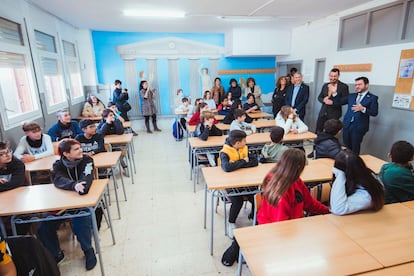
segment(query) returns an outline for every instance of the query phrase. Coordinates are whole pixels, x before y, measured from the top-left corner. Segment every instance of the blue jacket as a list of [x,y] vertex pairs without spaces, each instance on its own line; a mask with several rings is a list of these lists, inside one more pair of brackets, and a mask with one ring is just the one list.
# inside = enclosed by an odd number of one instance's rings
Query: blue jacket
[[78,135],[83,133],[79,126],[78,122],[74,121],[71,121],[70,125],[65,126],[59,121],[56,123],[49,129],[48,134],[51,138],[52,142],[58,141],[63,139],[66,138],[74,138]]
[[344,117],[343,124],[344,122],[344,128],[349,128],[351,123],[355,125],[360,132],[364,133],[369,130],[369,120],[370,116],[377,116],[378,112],[378,97],[370,92],[368,92],[363,98],[360,104],[366,108],[366,112],[364,113],[359,111],[355,113],[351,108],[356,104],[356,100],[358,93],[353,93],[348,96],[341,99],[342,104],[348,103],[347,111]]
[[287,87],[286,91],[285,104],[291,106],[296,109],[297,113],[302,120],[304,120],[303,119],[305,115],[306,105],[308,101],[309,97],[309,86],[303,83],[300,86],[294,105],[292,106],[292,101],[294,86],[293,84]]

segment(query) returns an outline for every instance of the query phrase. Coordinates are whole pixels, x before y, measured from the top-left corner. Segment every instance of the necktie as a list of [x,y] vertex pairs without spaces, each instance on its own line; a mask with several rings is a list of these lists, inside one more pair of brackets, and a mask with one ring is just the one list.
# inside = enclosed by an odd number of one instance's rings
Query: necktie
[[356,104],[360,104],[360,102],[362,98],[362,94],[360,93],[359,93],[356,99]]

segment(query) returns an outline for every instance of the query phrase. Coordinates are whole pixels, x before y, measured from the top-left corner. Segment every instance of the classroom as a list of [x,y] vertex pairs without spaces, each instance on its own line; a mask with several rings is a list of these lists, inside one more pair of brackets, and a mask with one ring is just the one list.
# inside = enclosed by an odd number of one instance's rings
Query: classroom
[[[2,0],[0,15],[0,141],[9,141],[9,150],[15,150],[23,135],[22,123],[35,120],[45,134],[55,124],[57,113],[66,108],[73,120],[82,119],[85,102],[90,95],[96,96],[105,106],[112,100],[117,79],[127,91],[131,110],[127,112],[131,121],[124,124],[126,141],[105,137],[105,143],[115,148],[111,153],[114,157],[94,158],[96,168],[112,169],[113,176],[104,184],[107,188],[99,191],[102,201],[109,192],[109,202],[104,214],[111,217],[108,223],[104,219],[99,234],[99,250],[93,241],[98,261],[96,267],[86,272],[83,252],[69,226],[59,230],[59,240],[66,257],[58,265],[61,275],[236,275],[309,275],[305,266],[297,267],[289,249],[285,257],[277,261],[255,252],[247,239],[256,231],[265,235],[278,232],[283,238],[284,230],[299,227],[293,220],[273,229],[260,226],[250,232],[250,204],[244,204],[237,221],[236,237],[240,237],[240,245],[247,263],[222,266],[222,255],[233,242],[227,235],[230,204],[223,202],[222,183],[227,176],[220,167],[208,168],[198,165],[198,157],[207,153],[218,154],[224,142],[224,137],[212,137],[209,142],[218,142],[203,152],[204,145],[185,130],[181,141],[173,136],[174,128],[183,116],[175,111],[184,96],[193,103],[212,87],[218,77],[226,93],[233,78],[243,88],[251,77],[261,89],[262,113],[272,115],[256,120],[258,141],[248,135],[247,146],[259,149],[269,141],[267,121],[274,121],[271,102],[277,78],[289,75],[292,68],[296,68],[310,90],[303,121],[311,134],[315,133],[321,104],[318,97],[324,84],[330,81],[329,76],[332,68],[340,68],[339,80],[349,86],[349,94],[357,91],[355,78],[364,77],[369,78],[369,92],[378,97],[378,115],[369,117],[369,130],[363,137],[360,154],[365,161],[390,162],[388,154],[395,141],[404,140],[414,144],[414,78],[414,0],[361,0],[337,1],[327,0],[291,2],[258,0],[246,3],[238,1],[189,3],[182,0],[169,3],[159,0],[143,3],[128,0],[102,1]],[[344,243],[344,251],[355,252],[349,259],[351,270],[331,263],[323,271],[314,268],[335,259],[308,258],[309,269],[315,269],[314,274],[364,274],[381,275],[413,271],[414,256],[395,253],[393,259],[376,253],[351,228],[356,222],[331,215],[305,217],[302,223],[315,231],[320,231],[314,240],[325,239],[324,243]],[[311,182],[332,181],[332,163],[318,163],[309,156],[303,177]],[[135,11],[151,9],[184,10],[183,18],[147,18],[136,18],[123,15],[129,7]],[[378,220],[397,213],[406,218],[414,216],[413,205],[401,203],[393,209],[386,205],[377,215]],[[254,178],[248,171],[239,183],[260,185],[272,165],[260,163],[260,175]],[[144,82],[154,91],[154,114],[145,114],[147,109],[140,91]],[[272,251],[271,245],[297,248],[299,241],[291,241],[286,237],[260,248]],[[303,138],[306,155],[312,153],[315,135]],[[39,170],[26,164],[26,179],[31,179],[31,172]],[[309,242],[309,247],[321,254],[324,248]],[[45,166],[50,169],[57,156],[52,155]],[[365,213],[354,220],[358,222],[371,219]],[[322,171],[314,180],[309,170]],[[347,105],[343,103],[341,121],[347,112]],[[263,270],[263,259],[273,262]],[[115,150],[118,144],[127,145],[120,151]],[[246,102],[246,95],[242,92],[242,103]],[[345,230],[333,234],[338,227]],[[1,214],[13,214],[4,209]],[[260,122],[265,124],[261,133]]]

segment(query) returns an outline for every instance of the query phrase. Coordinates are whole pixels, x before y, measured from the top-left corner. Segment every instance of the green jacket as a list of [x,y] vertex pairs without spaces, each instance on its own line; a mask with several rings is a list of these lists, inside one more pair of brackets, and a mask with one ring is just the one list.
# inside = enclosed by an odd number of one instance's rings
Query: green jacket
[[414,171],[411,165],[410,168],[403,167],[394,163],[389,163],[383,165],[378,176],[384,185],[385,189],[385,204],[414,200]]

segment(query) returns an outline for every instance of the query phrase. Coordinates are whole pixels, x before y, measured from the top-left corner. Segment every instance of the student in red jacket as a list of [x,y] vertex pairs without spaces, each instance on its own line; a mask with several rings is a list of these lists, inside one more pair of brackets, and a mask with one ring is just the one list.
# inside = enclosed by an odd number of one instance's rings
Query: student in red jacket
[[300,178],[300,175],[305,167],[306,159],[305,154],[301,150],[292,148],[285,151],[282,155],[278,163],[269,173],[266,177],[263,183],[263,197],[262,204],[257,216],[258,223],[263,224],[304,217],[304,211],[314,214],[324,214],[329,213],[329,209],[311,196],[308,189]]
[[[263,190],[262,195],[262,203],[257,216],[258,223],[263,224],[299,218],[304,217],[304,211],[314,214],[324,214],[329,213],[329,208],[312,197],[304,183],[300,178],[300,176],[306,164],[306,158],[304,153],[301,149],[289,148],[282,155],[276,166],[271,170],[265,178],[262,186]],[[232,266],[237,259],[239,254],[239,246],[235,240],[232,244],[225,252],[222,257],[222,264],[226,266]]]

